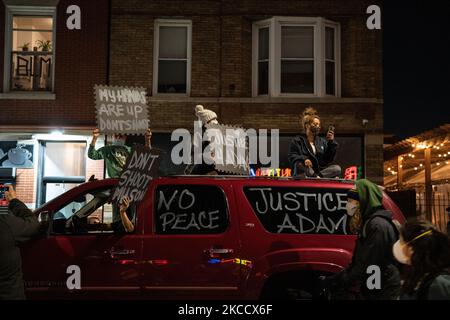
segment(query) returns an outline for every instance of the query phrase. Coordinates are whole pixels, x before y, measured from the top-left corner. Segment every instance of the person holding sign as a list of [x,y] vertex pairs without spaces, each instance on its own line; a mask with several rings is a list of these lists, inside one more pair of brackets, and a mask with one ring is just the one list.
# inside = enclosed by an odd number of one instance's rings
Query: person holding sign
[[343,289],[347,292],[353,285],[358,285],[363,298],[369,300],[393,300],[398,298],[400,294],[400,275],[397,264],[392,252],[392,246],[398,240],[399,234],[398,228],[392,218],[392,213],[384,209],[382,204],[383,196],[381,189],[375,184],[366,179],[356,180],[356,188],[348,191],[347,213],[350,218],[350,229],[358,235],[352,261],[348,267],[341,272],[329,277],[320,278],[322,288],[336,289]]
[[[85,233],[91,231],[113,231],[117,234],[130,233],[134,232],[135,227],[133,221],[133,210],[129,210],[130,202],[129,197],[124,197],[118,208],[119,209],[120,219],[115,220],[111,223],[102,223],[98,222],[90,223],[85,223],[84,220],[79,218],[73,219],[78,216],[73,216],[70,227],[75,234],[81,233]],[[116,211],[116,204],[113,204],[113,210]]]
[[[105,160],[106,167],[107,173],[110,178],[118,178],[125,164],[126,160],[130,153],[131,149],[129,146],[125,145],[126,139],[126,135],[120,134],[114,134],[113,136],[112,143],[98,149],[95,149],[96,142],[100,134],[98,127],[93,132],[93,138],[88,150],[88,157],[93,160]],[[151,148],[151,141],[152,133],[150,127],[145,134],[145,146]]]
[[302,175],[308,177],[315,177],[334,178],[341,176],[341,167],[338,165],[329,165],[334,161],[338,145],[334,138],[334,127],[330,126],[325,139],[319,136],[321,126],[321,122],[316,110],[310,107],[305,110],[300,118],[300,123],[305,131],[305,135],[297,136],[291,141],[289,150],[288,159],[291,164],[294,176]]

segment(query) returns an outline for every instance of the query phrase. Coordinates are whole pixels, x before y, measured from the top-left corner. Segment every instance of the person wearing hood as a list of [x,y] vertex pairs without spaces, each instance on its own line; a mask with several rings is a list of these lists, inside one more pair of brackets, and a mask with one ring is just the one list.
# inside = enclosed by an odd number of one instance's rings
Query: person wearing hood
[[[209,164],[204,161],[204,152],[206,148],[210,143],[210,141],[203,141],[203,136],[206,130],[206,125],[211,124],[218,124],[217,115],[214,111],[204,108],[203,105],[195,105],[195,114],[202,125],[202,136],[194,137],[194,144],[201,142],[202,148],[202,163],[196,164],[187,168],[186,173],[196,175],[206,175],[217,174],[214,163]],[[210,156],[213,158],[213,155]]]
[[[365,179],[356,181],[355,189],[348,190],[347,213],[350,218],[349,227],[351,232],[358,235],[352,261],[348,267],[341,272],[321,279],[323,288],[327,287],[331,289],[340,288],[347,290],[356,285],[359,286],[359,291],[363,299],[372,300],[390,300],[397,299],[400,294],[400,274],[395,260],[392,253],[392,247],[398,238],[398,229],[392,218],[392,213],[384,209],[382,203],[383,194],[380,188],[375,184]],[[372,274],[367,271],[369,266],[379,266],[381,275],[380,288],[368,288],[367,281]]]
[[35,215],[23,202],[16,198],[16,194],[13,187],[9,185],[9,190],[5,192],[5,196],[9,203],[7,214],[0,214],[0,300],[21,300],[25,299],[25,295],[22,268],[21,255],[19,245],[30,239],[39,232],[40,225]]
[[[98,127],[93,132],[93,137],[90,145],[88,151],[88,157],[93,160],[100,160],[104,159],[107,173],[109,178],[118,178],[126,162],[126,160],[131,151],[131,147],[125,145],[126,139],[126,135],[120,134],[114,134],[112,138],[112,143],[98,149],[95,149],[96,142],[100,134]],[[147,129],[145,136],[145,146],[151,148],[151,140],[152,134],[151,129]]]
[[401,298],[403,300],[450,300],[450,238],[445,234],[437,230],[435,226],[428,221],[408,220],[400,231],[400,239],[393,245],[393,254],[397,260],[404,265],[404,280]]
[[334,128],[330,127],[326,135],[326,139],[319,136],[321,125],[320,117],[315,109],[310,107],[305,110],[300,118],[300,122],[306,134],[295,137],[291,142],[289,150],[288,158],[295,176],[334,178],[341,176],[341,167],[338,165],[331,165],[335,158],[338,145],[334,138]]

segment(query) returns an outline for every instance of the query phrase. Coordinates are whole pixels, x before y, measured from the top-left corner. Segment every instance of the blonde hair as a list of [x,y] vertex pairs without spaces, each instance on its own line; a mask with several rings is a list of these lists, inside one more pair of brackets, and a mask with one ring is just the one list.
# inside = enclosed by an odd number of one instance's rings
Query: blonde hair
[[311,124],[316,118],[320,120],[320,118],[317,112],[314,108],[310,107],[307,107],[300,116],[300,120],[303,125],[303,129],[306,130],[306,126],[307,124]]

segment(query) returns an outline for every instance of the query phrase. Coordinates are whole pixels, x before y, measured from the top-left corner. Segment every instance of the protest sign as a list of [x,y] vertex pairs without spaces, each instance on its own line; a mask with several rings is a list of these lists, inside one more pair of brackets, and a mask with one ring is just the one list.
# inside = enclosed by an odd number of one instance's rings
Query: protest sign
[[95,90],[97,125],[100,131],[104,134],[144,134],[149,126],[147,101],[146,94],[146,89],[141,87],[102,86],[96,85]]
[[160,155],[159,151],[150,149],[150,148],[139,146],[134,146],[130,154],[127,159],[125,166],[120,176],[118,186],[115,190],[113,196],[112,201],[120,205],[124,197],[128,197],[130,201],[130,205],[139,203],[143,199],[152,180],[158,176],[158,171],[160,160]]

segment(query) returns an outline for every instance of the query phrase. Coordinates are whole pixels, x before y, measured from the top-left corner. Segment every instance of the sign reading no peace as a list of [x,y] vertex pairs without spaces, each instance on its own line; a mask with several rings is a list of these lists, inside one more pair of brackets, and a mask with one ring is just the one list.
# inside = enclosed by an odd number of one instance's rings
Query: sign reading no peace
[[139,87],[104,86],[96,85],[94,89],[95,93],[97,125],[100,131],[104,134],[144,134],[149,126],[147,101],[145,88]]
[[150,148],[141,146],[134,146],[130,154],[127,159],[125,166],[120,176],[118,185],[113,194],[112,202],[119,204],[122,202],[123,198],[128,197],[130,202],[130,206],[133,204],[137,204],[143,200],[151,181],[157,177],[160,160],[160,152],[156,150],[151,150]]

